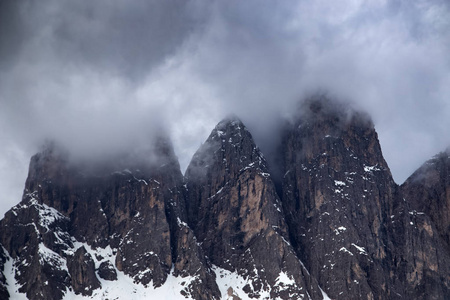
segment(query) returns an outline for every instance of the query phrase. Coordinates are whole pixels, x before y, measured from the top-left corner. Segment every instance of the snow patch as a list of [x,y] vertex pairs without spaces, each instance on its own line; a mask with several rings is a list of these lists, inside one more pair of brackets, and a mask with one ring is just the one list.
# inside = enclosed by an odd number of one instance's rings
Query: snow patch
[[342,181],[336,180],[334,180],[335,187],[336,186],[346,186],[346,183]]
[[4,265],[4,273],[6,280],[6,286],[11,297],[10,299],[13,300],[27,300],[27,298],[25,294],[21,293],[18,291],[21,286],[16,280],[15,278],[16,268],[14,265],[14,261],[9,255],[5,248],[2,247],[7,259]]
[[364,166],[364,171],[367,172],[377,171],[381,171],[381,169],[376,165],[372,166]]
[[181,220],[178,216],[177,219],[177,223],[179,226],[179,227],[183,226],[185,227],[189,227],[187,223],[182,221]]
[[186,289],[193,280],[198,278],[194,276],[183,277],[177,277],[173,276],[172,271],[167,278],[166,282],[161,287],[155,288],[151,282],[147,287],[139,283],[135,283],[133,279],[117,269],[115,265],[116,250],[108,246],[105,248],[93,248],[86,243],[74,242],[74,250],[84,246],[86,250],[91,256],[94,261],[96,270],[102,262],[109,261],[110,265],[114,268],[117,274],[117,281],[105,280],[96,275],[101,284],[101,288],[94,290],[92,296],[87,296],[77,295],[72,291],[67,291],[63,299],[64,300],[104,299],[132,299],[136,300],[153,299],[160,299],[164,300],[175,299],[184,300],[193,298],[189,296],[185,298],[180,292]]
[[55,252],[48,248],[42,243],[40,243],[38,248],[39,260],[40,264],[43,265],[46,263],[59,269],[62,270],[68,271],[66,263],[66,260],[64,259],[59,255]]
[[323,300],[333,300],[322,290],[323,289],[319,287],[320,290],[322,294],[323,298]]
[[[216,266],[213,266],[212,268],[216,275],[216,282],[218,286],[222,296],[223,300],[233,299],[233,295],[238,297],[243,300],[253,300],[243,290],[244,286],[248,285],[253,286],[250,280],[243,277],[234,272],[229,271]],[[261,291],[259,299],[270,299],[270,291]]]
[[334,230],[336,235],[338,235],[342,232],[346,231],[347,230],[346,227],[342,226],[338,227],[338,228]]
[[343,247],[338,251],[342,252],[346,252],[350,254],[352,257],[353,255],[353,253],[348,250],[344,247]]
[[37,204],[37,203],[33,205],[38,209],[39,213],[39,225],[44,228],[48,231],[50,230],[48,226],[54,223],[58,220],[65,219],[69,219],[63,215],[58,211],[52,207],[50,207],[45,204]]
[[294,279],[290,278],[285,272],[281,271],[279,276],[277,277],[275,285],[281,285],[279,284],[286,285],[294,285],[296,284]]
[[367,253],[364,247],[361,247],[353,243],[351,245],[355,247],[359,252],[359,254],[367,255]]

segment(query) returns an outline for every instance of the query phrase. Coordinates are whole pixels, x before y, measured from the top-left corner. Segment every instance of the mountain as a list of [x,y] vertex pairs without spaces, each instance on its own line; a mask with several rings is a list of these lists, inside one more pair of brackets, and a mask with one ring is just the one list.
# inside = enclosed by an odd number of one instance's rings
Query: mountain
[[219,123],[203,145],[195,154],[186,172],[189,201],[187,207],[189,223],[210,260],[216,266],[230,272],[234,272],[246,279],[246,285],[241,289],[250,296],[258,298],[264,295],[274,298],[289,299],[294,298],[301,299],[320,298],[321,294],[319,288],[297,257],[289,241],[288,231],[283,215],[281,202],[278,196],[264,157],[256,146],[250,133],[239,119],[230,118]]
[[387,165],[382,156],[376,133],[369,118],[357,112],[346,110],[326,99],[315,99],[305,103],[302,109],[303,115],[288,128],[283,139],[282,153],[284,158],[283,197],[284,210],[288,213],[286,219],[289,225],[293,244],[305,265],[329,295],[334,299],[378,299],[380,295],[385,295],[394,300],[397,289],[383,268],[383,263],[391,248],[386,226],[390,219],[396,186]]
[[171,145],[167,140],[159,138],[152,153],[158,155],[158,164],[141,163],[143,170],[129,169],[108,173],[86,174],[69,163],[65,154],[51,146],[31,159],[30,168],[22,202],[9,211],[0,223],[1,233],[1,243],[10,257],[14,274],[10,279],[17,282],[18,292],[25,293],[29,299],[61,299],[63,295],[72,293],[103,298],[110,296],[108,290],[102,291],[100,287],[124,275],[131,279],[130,287],[133,291],[138,284],[155,288],[162,286],[170,277],[179,278],[182,284],[177,287],[183,295],[189,295],[196,299],[209,299],[218,298],[220,294],[215,281],[215,275],[211,270],[201,248],[197,244],[194,234],[185,221],[183,178]]
[[236,117],[229,117],[219,123],[194,155],[183,177],[169,138],[163,134],[153,139],[152,148],[142,155],[128,153],[98,161],[74,161],[69,152],[54,144],[49,144],[31,160],[22,201],[6,213],[0,225],[0,299],[298,299],[450,299],[450,251],[449,238],[450,160],[448,152],[441,153],[423,165],[401,187],[395,183],[383,155],[373,123],[368,115],[321,96],[303,101],[294,118],[285,124],[275,141],[281,141],[271,161],[279,163],[270,166],[245,125]]
[[[314,98],[304,103],[299,116],[284,132],[281,155],[285,172],[282,181],[282,199],[292,242],[300,259],[330,297],[334,299],[398,299],[408,297],[419,299],[446,299],[449,294],[448,251],[442,247],[439,239],[433,238],[437,233],[428,217],[419,215],[411,209],[411,203],[405,201],[401,190],[395,183],[384,159],[372,121],[367,115],[335,103],[325,98]],[[435,273],[428,277],[427,272]]]
[[419,212],[423,212],[431,218],[444,242],[450,248],[450,148],[446,151],[438,154],[424,164],[408,178],[402,186],[403,193],[411,202],[412,207]]

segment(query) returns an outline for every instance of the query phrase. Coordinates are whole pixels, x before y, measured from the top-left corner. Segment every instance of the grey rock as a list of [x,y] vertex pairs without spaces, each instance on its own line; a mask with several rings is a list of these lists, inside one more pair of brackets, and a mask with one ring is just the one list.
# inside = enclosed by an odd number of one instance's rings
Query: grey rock
[[97,271],[99,276],[103,279],[111,281],[113,281],[117,280],[117,273],[114,267],[110,262],[106,261],[103,261],[99,266],[98,271]]
[[84,246],[78,248],[72,257],[69,256],[67,260],[67,265],[69,273],[71,277],[71,285],[75,293],[84,295],[91,296],[93,291],[94,290],[101,287],[101,285],[95,274],[95,265],[93,260],[90,254],[86,250]]
[[[219,123],[203,145],[195,154],[186,172],[188,195],[187,209],[189,224],[193,229],[207,256],[214,265],[239,274],[245,278],[249,278],[252,284],[243,288],[250,297],[259,297],[262,291],[271,288],[271,297],[278,297],[283,299],[309,297],[320,299],[321,295],[318,286],[301,264],[289,242],[287,227],[283,216],[282,207],[264,157],[256,146],[251,135],[239,119],[231,118]],[[296,283],[284,286],[277,285],[277,279],[282,271]]]

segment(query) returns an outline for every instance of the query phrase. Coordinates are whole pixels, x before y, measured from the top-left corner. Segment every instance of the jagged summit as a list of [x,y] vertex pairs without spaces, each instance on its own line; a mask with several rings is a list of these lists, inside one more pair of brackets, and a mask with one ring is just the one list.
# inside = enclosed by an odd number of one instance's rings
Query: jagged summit
[[[361,140],[364,138],[369,139],[373,139],[364,135],[373,134],[377,142],[373,144],[378,147],[378,138],[372,121],[369,115],[363,111],[355,109],[351,104],[339,101],[334,101],[326,96],[318,95],[307,99],[300,103],[297,114],[292,119],[291,123],[287,125],[284,131],[285,133],[290,131],[290,128],[297,128],[298,133],[302,135],[315,135],[318,139],[322,139],[323,137],[340,138],[347,133],[351,131],[355,131],[355,137]],[[384,160],[382,156],[378,156],[375,160]],[[372,153],[377,153],[382,154],[380,147],[380,151],[377,150]],[[364,148],[367,146],[360,147],[355,143],[356,148]],[[383,164],[387,167],[386,163]]]
[[[250,297],[260,297],[264,295],[285,299],[319,297],[319,289],[297,258],[288,240],[287,227],[283,218],[281,203],[261,152],[256,146],[250,133],[239,119],[226,119],[218,124],[206,141],[194,156],[186,172],[188,195],[187,207],[189,223],[206,253],[213,264],[227,271],[235,272],[246,279],[248,283],[243,289]],[[284,276],[289,279],[290,284],[278,285],[277,282]],[[303,291],[308,291],[310,297]],[[202,167],[202,172],[197,171]]]
[[95,176],[83,174],[83,166],[68,164],[52,151],[45,151],[33,156],[22,202],[7,213],[0,223],[0,242],[9,254],[20,292],[26,293],[29,299],[61,299],[64,292],[104,298],[109,296],[98,289],[121,276],[117,274],[127,275],[134,283],[155,288],[163,286],[169,278],[189,277],[189,281],[171,287],[183,294],[200,299],[217,299],[220,294],[212,271],[190,228],[186,224],[185,201],[182,174],[170,143],[159,139],[154,148],[161,161],[147,172],[132,172],[128,170]]
[[440,234],[450,250],[450,153],[448,148],[447,150],[436,155],[425,163],[409,177],[401,187],[407,199],[415,210],[426,213],[434,222]]
[[[420,276],[415,280],[399,280],[392,274],[403,274],[404,278],[412,278],[416,272],[425,272],[423,264],[446,265],[447,255],[423,257],[422,252],[416,248],[412,249],[411,244],[427,247],[430,254],[444,251],[438,241],[429,238],[426,229],[431,223],[426,217],[420,221],[421,226],[412,227],[418,220],[408,213],[411,209],[403,198],[383,157],[377,134],[371,121],[365,114],[337,104],[325,98],[306,101],[304,111],[285,133],[283,140],[284,169],[282,201],[293,244],[300,258],[330,297],[338,299],[393,299],[405,296],[422,298],[427,296],[410,291],[424,289],[428,281],[436,281],[439,275]],[[437,290],[432,296],[442,300],[448,291]],[[404,269],[396,260],[403,260],[412,265],[411,269]],[[443,266],[437,272],[448,274],[447,268]]]
[[224,128],[228,126],[233,126],[245,128],[245,127],[241,120],[238,116],[234,114],[231,114],[227,116],[218,123],[215,128]]
[[[360,297],[369,299],[387,295],[396,288],[390,285],[389,279],[378,275],[383,273],[383,258],[387,252],[386,243],[388,238],[384,227],[394,196],[395,184],[382,154],[376,133],[371,123],[362,118],[362,114],[349,108],[338,105],[326,98],[305,101],[303,113],[286,131],[283,139],[284,173],[282,190],[283,194],[282,199],[291,235],[291,240],[298,254],[309,270],[319,281],[319,283],[332,298],[341,299],[351,299]],[[345,272],[349,267],[352,274]]]
[[[48,166],[42,171],[52,174],[49,164],[54,164],[53,169],[58,165],[63,164],[73,172],[77,172],[87,177],[106,177],[115,172],[120,172],[124,171],[128,172],[145,174],[145,176],[151,176],[152,173],[160,172],[160,169],[172,169],[175,171],[180,168],[179,163],[174,151],[172,142],[170,138],[162,133],[149,137],[149,141],[136,144],[131,144],[123,149],[113,149],[106,151],[100,156],[96,153],[82,152],[77,149],[69,149],[62,144],[56,141],[46,141],[42,146],[40,151],[35,155],[31,162],[33,164],[39,162],[43,167]],[[39,169],[36,164],[29,169],[30,171]]]
[[[248,167],[257,168],[261,171],[269,175],[266,162],[261,152],[254,142],[251,134],[240,120],[236,117],[231,117],[221,121],[212,131],[210,135],[200,148],[194,155],[187,169],[185,176],[190,180],[195,180],[196,177],[202,178],[209,170],[216,169],[220,169],[225,166],[222,171],[232,173],[237,170],[231,170],[231,169]],[[224,172],[223,177],[227,175]]]
[[318,299],[450,299],[449,197],[450,193],[450,159],[448,151],[435,156],[420,168],[400,187],[394,182],[381,150],[373,122],[364,114],[321,95],[302,102],[300,111],[282,131],[280,147],[277,151],[279,174],[268,168],[265,158],[242,121],[233,115],[221,121],[194,155],[183,178],[170,140],[165,136],[152,140],[147,146],[104,157],[101,161],[80,161],[51,143],[32,158],[22,201],[10,210],[0,222],[0,299],[14,299],[17,293],[23,293],[30,299],[119,299],[132,297],[136,299]]

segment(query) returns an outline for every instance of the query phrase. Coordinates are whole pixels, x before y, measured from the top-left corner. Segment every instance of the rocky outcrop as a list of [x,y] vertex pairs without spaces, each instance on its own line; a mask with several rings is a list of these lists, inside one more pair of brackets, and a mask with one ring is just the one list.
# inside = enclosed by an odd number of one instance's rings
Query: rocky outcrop
[[[288,240],[289,238],[280,200],[277,194],[264,158],[254,143],[251,135],[239,119],[231,118],[219,123],[205,142],[195,154],[186,172],[188,195],[187,209],[189,222],[210,261],[218,267],[237,273],[251,281],[243,288],[249,297],[259,297],[266,292],[273,298],[278,297],[283,299],[298,298],[321,298],[318,287],[296,256]],[[278,284],[283,276],[289,279],[289,284]]]
[[410,290],[406,293],[411,297],[426,299],[445,299],[450,298],[450,246],[449,242],[450,216],[450,161],[448,152],[444,152],[437,155],[427,162],[409,177],[401,187],[403,194],[403,201],[406,208],[401,216],[408,219],[404,222],[406,230],[397,235],[398,241],[404,238],[407,261],[401,267],[402,279],[410,285]]
[[363,114],[346,110],[324,98],[304,102],[301,116],[286,130],[283,142],[282,154],[284,159],[283,196],[283,204],[293,244],[299,256],[311,273],[332,299],[378,299],[388,297],[394,300],[398,288],[386,274],[383,261],[390,254],[387,231],[384,225],[388,222],[396,186],[392,179],[389,169],[382,156],[376,133],[369,118]]
[[431,218],[444,242],[450,247],[450,149],[435,156],[423,165],[408,178],[402,186],[402,189],[406,199],[411,203],[412,208],[418,212],[422,212]]
[[88,296],[92,295],[93,290],[101,287],[100,283],[97,278],[95,272],[95,267],[94,262],[90,254],[86,250],[83,246],[76,250],[73,256],[67,258],[67,266],[69,273],[71,277],[71,286],[76,294],[88,295]]
[[403,297],[413,299],[448,299],[450,296],[450,259],[448,251],[438,233],[435,226],[428,216],[413,209],[406,200],[406,197],[398,201],[402,204],[394,210],[388,229],[391,236],[392,246],[392,258],[386,262],[391,265],[390,270],[395,276],[395,280],[398,285],[402,286],[402,291]]
[[15,272],[14,276],[20,287],[18,291],[26,294],[29,299],[61,299],[65,291],[70,285],[70,278],[64,257],[66,251],[74,246],[67,232],[69,220],[54,209],[44,204],[39,204],[35,193],[25,193],[23,201],[5,214],[5,218],[0,223],[1,243],[12,259]]
[[117,273],[114,267],[110,262],[106,261],[103,261],[99,266],[98,270],[97,270],[99,277],[104,279],[106,280],[113,281],[117,280]]
[[145,156],[129,154],[99,161],[74,162],[66,152],[51,144],[32,158],[22,201],[10,210],[0,222],[0,299],[8,299],[16,293],[25,293],[29,299],[61,299],[67,296],[108,299],[125,297],[120,282],[139,298],[147,298],[154,291],[170,298],[211,299],[231,298],[278,299],[349,299],[450,299],[450,251],[449,238],[450,160],[448,152],[439,154],[422,166],[400,188],[394,181],[383,157],[374,126],[368,116],[320,96],[304,102],[295,118],[283,130],[280,148],[273,160],[281,162],[270,170],[264,157],[241,121],[233,117],[220,122],[194,156],[183,178],[171,144],[165,137],[153,139],[153,147]]
[[[69,162],[66,155],[56,147],[52,146],[31,158],[29,175],[26,184],[24,198],[20,204],[7,213],[1,224],[1,243],[17,263],[16,279],[22,286],[19,292],[26,292],[30,299],[61,299],[64,291],[69,290],[89,296],[99,286],[95,273],[95,267],[82,247],[75,245],[80,243],[96,249],[111,248],[115,256],[115,268],[133,278],[134,282],[158,287],[165,283],[175,261],[185,261],[175,265],[174,272],[180,276],[191,276],[196,278],[186,288],[185,295],[191,295],[197,299],[218,298],[220,293],[215,282],[215,274],[208,268],[208,264],[197,243],[191,229],[181,225],[185,222],[183,178],[170,142],[162,138],[157,140],[151,154],[158,159],[137,163],[141,169],[127,169],[111,172],[111,168],[85,168],[80,164],[74,165]],[[103,276],[114,279],[114,275],[106,275],[103,268]],[[101,258],[96,260],[100,263],[106,262]],[[26,260],[30,263],[19,263]]]
[[3,247],[0,247],[0,299],[9,299],[10,296],[6,285],[7,284],[6,280],[5,271],[5,264],[8,259],[5,252],[4,253]]
[[332,299],[393,299],[407,297],[426,299],[422,291],[430,291],[430,283],[437,299],[444,299],[448,292],[445,277],[449,274],[445,265],[437,272],[445,275],[425,278],[422,274],[435,273],[441,264],[448,265],[439,240],[433,237],[435,231],[428,219],[413,212],[405,201],[399,188],[394,182],[388,167],[383,157],[376,133],[370,120],[366,115],[330,101],[322,96],[305,102],[297,119],[285,132],[282,148],[284,175],[282,181],[283,205],[293,244],[300,258]]

